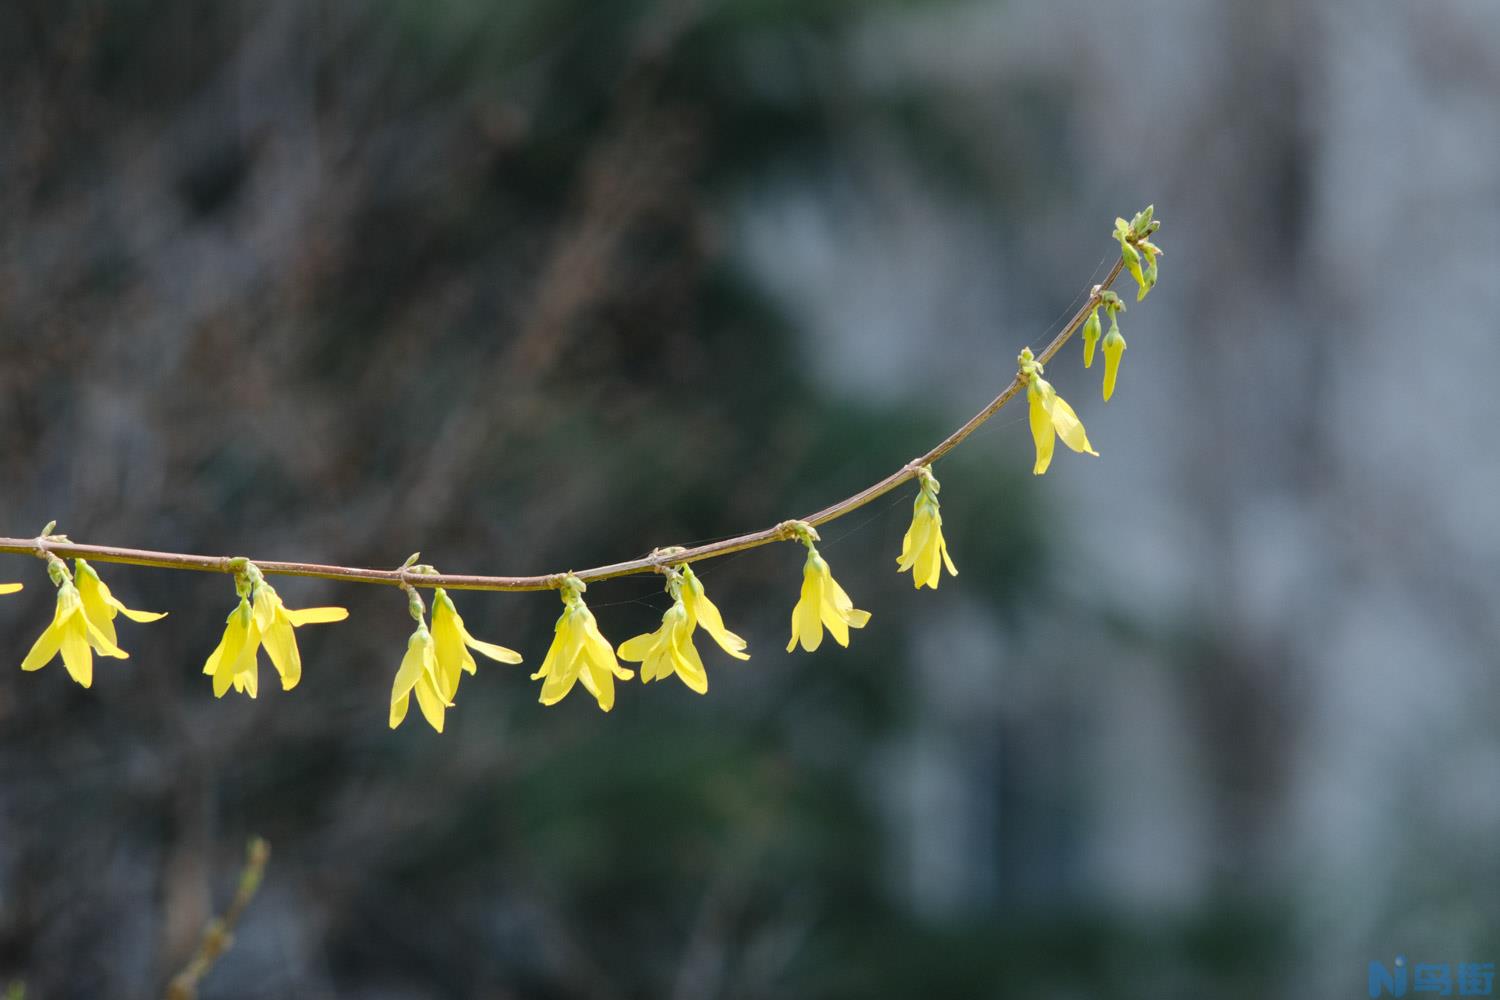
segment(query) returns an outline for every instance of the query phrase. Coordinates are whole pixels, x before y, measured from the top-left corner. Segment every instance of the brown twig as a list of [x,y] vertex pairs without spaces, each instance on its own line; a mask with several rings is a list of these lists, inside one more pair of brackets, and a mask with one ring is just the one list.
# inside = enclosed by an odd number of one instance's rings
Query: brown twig
[[270,854],[270,845],[261,837],[252,837],[247,846],[246,859],[235,895],[223,916],[212,919],[206,926],[197,951],[187,965],[172,978],[165,995],[166,1000],[194,1000],[200,983],[216,962],[232,945],[234,932],[241,917],[259,889]]
[[[503,576],[440,574],[408,575],[405,570],[362,568],[300,562],[252,560],[263,574],[320,578],[358,583],[494,591],[529,591],[557,589],[568,574],[586,583],[618,577],[659,571],[665,566],[719,557],[789,539],[783,524],[698,546],[672,550],[669,555],[658,549],[644,557],[587,569],[533,576]],[[174,553],[78,543],[42,537],[26,539],[0,537],[0,552],[51,556],[79,556],[98,561],[159,568],[234,573],[232,557]],[[939,461],[987,421],[1021,391],[1025,383],[1018,374],[996,398],[927,453],[861,491],[802,519],[813,527],[836,520],[876,500],[915,476],[920,467]],[[1121,273],[1124,262],[1119,260],[1055,338],[1035,358],[1044,365],[1070,339]]]

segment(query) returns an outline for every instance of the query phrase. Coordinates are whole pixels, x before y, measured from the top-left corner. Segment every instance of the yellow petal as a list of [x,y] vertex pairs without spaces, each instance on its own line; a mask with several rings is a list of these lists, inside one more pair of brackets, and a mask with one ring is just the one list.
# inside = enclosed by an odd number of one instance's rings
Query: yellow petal
[[738,659],[749,660],[749,654],[744,652],[748,643],[740,636],[728,630],[725,626],[719,608],[708,598],[701,582],[689,567],[684,570],[688,586],[685,591],[685,605],[691,621],[703,628],[723,651]]
[[[658,633],[643,633],[623,642],[618,650],[619,658],[634,662],[644,662],[650,654],[658,638]],[[646,679],[643,670],[643,680]]]
[[1081,423],[1068,403],[1060,397],[1054,395],[1051,410],[1052,421],[1058,435],[1068,447],[1077,452],[1090,454],[1097,457],[1098,453],[1091,446]]
[[63,632],[55,618],[33,644],[22,664],[23,671],[35,671],[49,663],[59,652]]
[[77,559],[75,563],[75,585],[86,617],[112,642],[116,641],[116,633],[113,620],[117,612],[112,606],[110,594],[107,587],[84,559]]
[[675,631],[671,645],[675,672],[685,685],[698,694],[706,694],[708,687],[706,671],[700,656],[692,642],[690,629],[683,627]]
[[804,579],[799,601],[794,612],[797,617],[794,627],[794,631],[804,650],[810,652],[816,651],[821,644],[823,632],[821,614],[823,594],[827,576],[827,565],[816,554],[810,554],[804,570]]
[[257,616],[257,625],[261,630],[261,641],[281,679],[284,690],[291,690],[299,683],[302,670],[300,652],[291,623],[282,609],[278,607],[269,628],[262,627]]
[[430,643],[430,639],[424,637],[424,631],[419,628],[409,639],[407,648],[400,663],[393,684],[391,697],[393,704],[396,700],[409,694],[421,679],[425,667],[424,648]]
[[897,558],[898,572],[908,571],[911,567],[913,559],[914,546],[913,542],[914,534],[918,529],[918,524],[915,518],[903,536],[901,551]]
[[585,623],[585,640],[582,651],[583,661],[580,674],[586,686],[595,696],[600,708],[607,712],[611,710],[615,701],[614,678],[628,679],[634,677],[634,672],[620,666],[615,656],[612,646],[603,638],[589,613]]
[[[203,670],[204,674],[217,677],[221,671],[227,676],[223,688],[229,687],[227,677],[229,670],[237,660],[248,632],[251,616],[248,603],[242,599],[240,605],[233,610],[226,620],[226,626],[219,642],[206,661]],[[217,695],[222,696],[223,690],[216,690]]]
[[1040,476],[1046,472],[1050,464],[1054,450],[1055,434],[1045,392],[1040,387],[1045,382],[1033,375],[1028,383],[1027,395],[1030,427],[1034,441],[1036,456],[1033,473]]
[[0,595],[15,593],[21,591],[24,587],[24,583],[5,583],[0,585]]
[[80,558],[74,561],[77,571],[76,580],[84,605],[86,614],[99,630],[109,637],[111,642],[117,642],[111,620],[119,613],[123,613],[133,621],[144,623],[159,620],[167,614],[130,609],[117,599],[88,562]]
[[[537,671],[530,675],[530,679],[535,680],[550,676],[555,673],[560,661],[565,642],[562,629],[562,620],[560,619],[555,629],[554,638],[542,663]],[[565,618],[567,612],[563,612]]]
[[87,620],[80,606],[79,610],[69,615],[63,626],[61,638],[61,655],[68,672],[76,682],[86,688],[91,686],[93,660],[92,651],[87,640]]
[[958,572],[949,554],[945,541],[940,541],[940,545],[943,561],[949,574],[956,577]]
[[262,582],[255,587],[253,598],[253,613],[256,625],[262,633],[269,631],[275,617],[276,610],[281,607],[281,600],[275,590],[268,584]]
[[574,610],[568,607],[559,619],[553,644],[541,668],[533,678],[545,677],[539,698],[542,704],[549,705],[555,704],[568,694],[579,678],[582,646],[582,633]]
[[825,597],[820,607],[820,616],[823,625],[839,645],[847,648],[849,640],[848,622],[829,598],[825,590]]
[[437,667],[437,678],[439,685],[439,693],[451,701],[455,695],[466,661],[473,663],[465,648],[456,615],[440,589],[433,603],[431,636]]
[[597,663],[608,670],[617,678],[627,680],[634,678],[634,670],[620,665],[615,655],[613,647],[602,635],[597,628],[597,624],[590,615],[587,625],[589,647]]
[[443,732],[445,709],[451,706],[441,695],[436,686],[436,669],[435,654],[431,642],[425,642],[421,650],[421,676],[415,687],[416,698],[424,717],[432,728],[439,733]]
[[236,690],[245,692],[252,700],[258,697],[258,671],[253,661],[248,669],[235,672],[233,676],[233,683]]
[[444,728],[445,708],[444,702],[430,680],[422,680],[416,686],[415,691],[418,704],[425,719],[434,730],[441,734]]
[[389,717],[389,728],[396,729],[404,720],[407,714],[409,706],[409,695],[403,695],[398,698],[393,698],[390,708]]
[[823,624],[841,646],[847,647],[849,627],[860,628],[868,621],[868,613],[853,608],[852,601],[847,594],[832,576],[828,575],[824,581],[823,598],[820,611]]
[[[464,632],[465,643],[469,648],[497,662],[512,664],[520,664],[523,660],[522,655],[516,651],[500,645],[479,640]],[[471,666],[470,673],[474,672]]]
[[118,611],[122,613],[128,618],[138,623],[147,623],[159,620],[167,616],[165,612],[160,613],[131,609],[116,601],[115,605]]
[[120,648],[97,628],[85,615],[83,617],[85,640],[96,650],[104,656],[121,659],[128,659],[130,655]]
[[349,615],[347,609],[340,607],[318,607],[302,609],[291,609],[283,607],[283,611],[290,624],[295,627],[311,624],[332,623],[346,620]]
[[929,538],[923,550],[920,562],[914,569],[914,582],[919,589],[922,584],[932,589],[937,588],[940,577],[941,568],[940,563],[940,543],[929,534]]

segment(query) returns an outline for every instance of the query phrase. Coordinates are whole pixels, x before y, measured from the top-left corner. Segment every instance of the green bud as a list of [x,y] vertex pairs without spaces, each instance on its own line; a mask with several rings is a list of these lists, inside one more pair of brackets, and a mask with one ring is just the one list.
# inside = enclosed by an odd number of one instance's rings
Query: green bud
[[1085,368],[1091,367],[1097,343],[1101,334],[1101,324],[1099,316],[1099,308],[1095,307],[1084,324],[1082,335],[1084,364]]
[[1134,235],[1138,237],[1145,235],[1151,223],[1154,210],[1154,204],[1148,206],[1143,210],[1135,215],[1131,224],[1131,229]]

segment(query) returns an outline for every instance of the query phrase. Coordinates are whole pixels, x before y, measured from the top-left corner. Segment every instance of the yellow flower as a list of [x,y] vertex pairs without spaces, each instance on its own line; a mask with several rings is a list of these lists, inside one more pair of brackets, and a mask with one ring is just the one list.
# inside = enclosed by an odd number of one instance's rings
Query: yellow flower
[[621,659],[642,663],[640,675],[643,683],[676,675],[691,689],[700,694],[706,694],[708,685],[705,669],[700,656],[692,642],[693,621],[680,595],[663,616],[661,627],[655,632],[638,635],[619,646],[618,654]]
[[612,647],[599,631],[594,617],[580,596],[586,586],[576,578],[569,577],[559,593],[566,608],[556,623],[554,639],[539,670],[531,676],[533,680],[545,678],[539,699],[542,704],[551,706],[565,697],[580,679],[604,711],[609,711],[614,705],[614,678],[629,680],[635,672],[619,665]]
[[439,733],[443,732],[445,710],[452,705],[451,700],[443,697],[439,690],[439,670],[434,640],[425,625],[419,625],[410,638],[407,650],[402,660],[393,684],[389,720],[389,725],[393,729],[400,725],[408,711],[410,695],[415,690],[419,707],[428,723]]
[[806,651],[815,651],[820,645],[825,627],[841,646],[848,647],[849,628],[863,628],[869,620],[870,613],[853,607],[852,600],[832,576],[830,568],[813,545],[818,536],[811,527],[800,522],[794,522],[794,531],[808,549],[808,558],[804,568],[804,578],[799,601],[793,609],[791,619],[791,637],[786,649],[791,652],[799,642]]
[[54,618],[34,644],[22,664],[23,671],[34,671],[44,666],[60,653],[68,672],[76,682],[85,687],[92,686],[93,650],[105,656],[122,659],[128,658],[128,654],[116,646],[88,617],[78,590],[71,580],[61,576]]
[[215,697],[221,697],[231,687],[254,698],[258,695],[258,651],[263,645],[282,679],[284,691],[297,685],[301,675],[301,660],[293,629],[306,624],[342,621],[348,617],[348,610],[337,607],[324,607],[298,610],[286,608],[275,590],[265,582],[258,568],[247,562],[237,575],[237,588],[241,596],[239,603],[226,620],[226,627],[219,643],[206,662],[202,673],[213,676]]
[[911,570],[915,587],[919,589],[924,585],[937,589],[943,565],[953,577],[958,573],[949,555],[942,533],[942,521],[937,496],[940,486],[927,466],[918,470],[920,489],[914,505],[912,522],[903,539],[903,548],[898,560],[898,572]]
[[743,638],[725,628],[720,612],[707,596],[702,583],[687,563],[679,567],[683,582],[682,600],[691,623],[702,627],[726,653],[738,659],[749,660],[749,654],[744,651],[748,645]]
[[24,587],[24,583],[6,583],[0,585],[0,595],[9,594],[21,591]]
[[1103,385],[1103,399],[1108,402],[1114,391],[1122,354],[1126,349],[1126,341],[1120,333],[1112,315],[1110,330],[1104,338],[1101,345],[1105,360],[1105,371]]
[[1084,429],[1070,405],[1056,394],[1052,386],[1042,376],[1042,366],[1034,361],[1029,348],[1023,351],[1019,359],[1021,372],[1027,377],[1027,390],[1030,424],[1036,448],[1035,475],[1044,474],[1050,464],[1054,448],[1054,434],[1074,451],[1097,456],[1088,440]]
[[212,676],[215,697],[222,697],[232,685],[236,691],[247,693],[252,699],[258,696],[257,652],[261,641],[249,598],[242,598],[226,620],[226,627],[220,641],[205,663],[202,673]]
[[435,677],[444,701],[452,702],[463,670],[474,675],[477,671],[476,661],[468,650],[472,649],[497,662],[520,664],[523,656],[509,648],[478,640],[469,634],[451,599],[443,588],[437,588],[434,592],[431,629],[437,666]]
[[682,564],[669,572],[667,588],[673,599],[672,605],[664,615],[661,626],[655,633],[646,633],[628,640],[619,647],[618,654],[621,659],[642,663],[641,678],[643,682],[667,678],[675,673],[690,689],[702,695],[707,692],[708,683],[702,659],[692,641],[694,630],[700,625],[726,653],[740,660],[748,659],[745,640],[725,628],[719,610],[707,596],[702,584],[689,565]]
[[108,586],[103,582],[90,564],[81,557],[75,560],[75,581],[86,615],[91,623],[114,645],[118,642],[114,619],[120,613],[135,622],[142,623],[160,620],[165,614],[129,609],[113,596]]
[[291,690],[301,679],[301,657],[293,629],[307,624],[339,622],[348,618],[347,610],[340,607],[321,607],[297,610],[286,608],[275,589],[261,579],[255,583],[252,600],[254,621],[261,642],[281,677],[284,690]]

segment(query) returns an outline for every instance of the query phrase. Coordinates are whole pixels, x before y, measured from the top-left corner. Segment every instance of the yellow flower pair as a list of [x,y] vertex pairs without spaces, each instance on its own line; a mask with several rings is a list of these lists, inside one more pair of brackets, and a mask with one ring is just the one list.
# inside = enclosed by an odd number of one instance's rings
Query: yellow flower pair
[[[166,614],[132,610],[119,601],[84,559],[75,559],[75,573],[70,574],[62,560],[49,555],[49,572],[58,588],[57,604],[52,621],[38,638],[23,661],[22,670],[37,671],[60,655],[69,674],[80,686],[91,687],[93,677],[93,657],[95,652],[110,658],[125,659],[129,655],[118,646],[114,619],[121,613],[136,622],[149,622],[161,619]],[[12,593],[22,589],[22,584],[0,585],[0,593]]]
[[523,660],[520,654],[508,648],[476,639],[470,634],[444,588],[437,588],[434,593],[431,631],[422,620],[409,640],[406,653],[401,662],[392,688],[389,724],[394,730],[407,716],[411,696],[414,692],[422,714],[431,727],[439,733],[443,731],[446,708],[451,708],[462,673],[477,674],[477,666],[470,649],[498,662],[517,664]]
[[620,645],[618,655],[620,659],[641,663],[641,679],[643,683],[676,675],[690,689],[700,694],[706,694],[708,686],[706,671],[692,640],[693,631],[700,625],[723,650],[735,659],[748,660],[747,641],[725,628],[720,611],[707,596],[702,583],[687,563],[669,571],[667,588],[674,601],[663,617],[661,627],[654,632],[639,635]]
[[340,607],[322,607],[298,610],[287,608],[273,587],[264,581],[257,567],[247,563],[236,577],[241,599],[226,620],[226,627],[219,643],[208,658],[202,672],[212,677],[215,697],[221,697],[231,688],[255,698],[258,694],[258,651],[263,647],[281,679],[283,690],[291,690],[299,683],[302,671],[300,652],[293,629],[307,624],[339,622],[349,617],[347,610]]
[[1030,424],[1036,451],[1033,473],[1043,475],[1051,464],[1056,439],[1060,438],[1068,447],[1077,452],[1098,455],[1089,442],[1085,430],[1070,405],[1057,394],[1049,382],[1042,378],[1043,368],[1027,347],[1018,358],[1019,371],[1026,380]]
[[538,700],[545,705],[555,704],[564,698],[580,679],[588,692],[594,696],[603,711],[611,711],[615,701],[614,679],[628,680],[634,676],[634,671],[620,666],[613,648],[600,632],[594,616],[581,597],[586,585],[575,577],[568,576],[559,592],[565,607],[554,628],[554,639],[538,671],[530,676],[544,681]]

